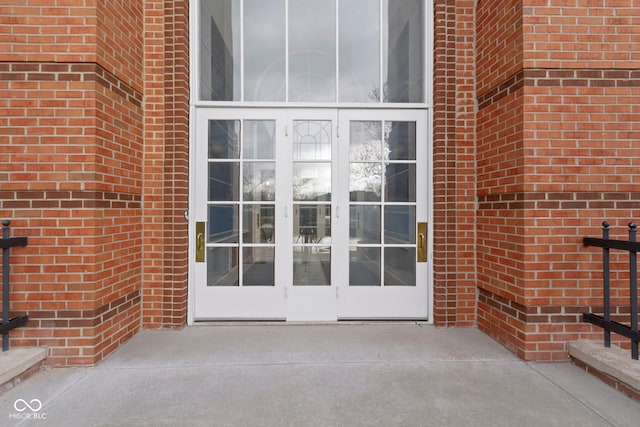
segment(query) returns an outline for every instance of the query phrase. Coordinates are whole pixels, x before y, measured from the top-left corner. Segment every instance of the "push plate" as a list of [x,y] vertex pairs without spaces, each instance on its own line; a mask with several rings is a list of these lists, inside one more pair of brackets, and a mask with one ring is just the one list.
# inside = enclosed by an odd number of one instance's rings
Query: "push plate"
[[196,222],[196,237],[195,242],[196,248],[195,252],[196,256],[196,262],[205,262],[205,222]]
[[417,262],[427,262],[427,249],[428,227],[428,222],[419,222],[417,225],[418,234],[417,239]]

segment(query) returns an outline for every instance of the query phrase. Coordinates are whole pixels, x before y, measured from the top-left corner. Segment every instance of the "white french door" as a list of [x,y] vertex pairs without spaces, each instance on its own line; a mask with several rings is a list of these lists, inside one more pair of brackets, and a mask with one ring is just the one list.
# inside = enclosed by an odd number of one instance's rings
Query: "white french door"
[[193,319],[198,320],[246,319],[306,321],[328,321],[340,319],[427,319],[429,303],[429,237],[427,232],[429,188],[427,117],[425,110],[365,110],[258,108],[203,108],[196,110],[196,135],[192,189],[191,242]]

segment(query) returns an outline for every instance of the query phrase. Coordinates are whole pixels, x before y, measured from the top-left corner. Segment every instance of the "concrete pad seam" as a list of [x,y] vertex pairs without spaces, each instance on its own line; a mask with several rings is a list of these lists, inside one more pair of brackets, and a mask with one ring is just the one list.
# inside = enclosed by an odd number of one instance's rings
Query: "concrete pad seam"
[[586,401],[578,397],[564,387],[563,387],[547,375],[535,368],[535,366],[530,363],[526,363],[527,366],[550,383],[555,387],[572,398],[588,410],[594,413],[600,418],[611,426],[616,427],[617,424],[611,420],[604,414],[595,408]]

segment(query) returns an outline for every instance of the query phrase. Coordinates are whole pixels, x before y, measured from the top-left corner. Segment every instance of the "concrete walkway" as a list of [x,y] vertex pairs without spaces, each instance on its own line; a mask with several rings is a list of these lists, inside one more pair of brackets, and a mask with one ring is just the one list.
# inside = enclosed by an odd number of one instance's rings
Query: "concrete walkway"
[[570,363],[548,364],[523,362],[476,329],[437,329],[427,324],[364,324],[256,326],[197,326],[178,331],[143,331],[95,368],[43,370],[0,396],[0,425],[70,426],[459,426],[639,426],[640,405]]

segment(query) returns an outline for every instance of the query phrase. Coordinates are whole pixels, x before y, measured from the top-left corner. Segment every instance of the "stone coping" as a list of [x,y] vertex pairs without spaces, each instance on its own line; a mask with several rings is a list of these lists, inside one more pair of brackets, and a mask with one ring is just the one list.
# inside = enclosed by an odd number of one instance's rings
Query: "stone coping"
[[609,348],[605,347],[601,341],[580,340],[569,343],[569,352],[570,356],[622,383],[633,389],[636,393],[640,393],[640,361],[631,359],[631,350],[625,350],[614,345]]
[[0,386],[18,377],[25,372],[45,359],[47,355],[47,349],[42,347],[14,347],[5,352],[0,352]]

